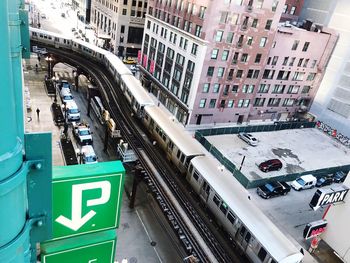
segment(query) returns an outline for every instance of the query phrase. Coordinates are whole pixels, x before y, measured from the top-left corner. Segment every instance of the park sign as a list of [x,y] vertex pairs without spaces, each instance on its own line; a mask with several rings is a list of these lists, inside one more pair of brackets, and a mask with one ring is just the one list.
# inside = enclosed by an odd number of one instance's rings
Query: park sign
[[120,161],[115,161],[84,165],[60,166],[53,167],[53,213],[52,217],[53,221],[53,240],[81,235],[111,229],[117,228],[119,225],[121,202],[125,170]]
[[306,225],[304,230],[303,232],[303,236],[305,239],[309,239],[320,235],[326,230],[327,222],[327,221],[323,219],[321,220],[315,221],[310,223]]
[[309,205],[313,210],[317,210],[318,208],[323,206],[326,205],[332,204],[344,201],[345,198],[349,190],[349,188],[343,185],[339,186],[338,186],[327,189],[318,189],[315,193]]

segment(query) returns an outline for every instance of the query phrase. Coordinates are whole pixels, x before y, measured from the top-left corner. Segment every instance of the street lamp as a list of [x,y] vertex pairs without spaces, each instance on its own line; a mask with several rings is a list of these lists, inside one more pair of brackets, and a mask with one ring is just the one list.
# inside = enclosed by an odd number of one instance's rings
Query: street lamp
[[51,79],[53,74],[51,74],[52,72],[52,67],[51,69],[52,65],[51,64],[53,60],[54,59],[50,57],[46,57],[45,60],[47,61],[48,65],[48,79]]

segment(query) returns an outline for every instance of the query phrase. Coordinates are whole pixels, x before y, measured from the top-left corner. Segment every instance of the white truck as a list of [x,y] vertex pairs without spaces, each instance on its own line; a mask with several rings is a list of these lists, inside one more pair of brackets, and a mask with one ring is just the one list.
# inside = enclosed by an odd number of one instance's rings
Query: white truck
[[77,141],[80,145],[92,145],[93,141],[92,136],[92,132],[91,132],[88,124],[86,123],[76,123],[74,122],[72,123],[73,127],[73,134]]

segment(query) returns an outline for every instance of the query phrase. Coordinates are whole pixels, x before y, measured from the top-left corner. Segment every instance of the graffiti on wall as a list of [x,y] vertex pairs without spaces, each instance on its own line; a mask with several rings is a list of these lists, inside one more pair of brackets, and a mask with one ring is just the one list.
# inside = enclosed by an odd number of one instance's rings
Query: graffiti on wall
[[321,121],[317,121],[316,123],[316,127],[335,139],[344,145],[350,148],[350,138],[342,134],[337,132],[337,130],[326,124]]

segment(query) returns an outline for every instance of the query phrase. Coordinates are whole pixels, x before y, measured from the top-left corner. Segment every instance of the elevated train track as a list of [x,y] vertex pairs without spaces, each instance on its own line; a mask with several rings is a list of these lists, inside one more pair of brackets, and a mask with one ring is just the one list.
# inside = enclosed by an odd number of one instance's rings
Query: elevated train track
[[[183,246],[186,253],[182,256],[193,255],[197,258],[199,262],[242,262],[248,260],[235,256],[235,253],[227,253],[225,248],[220,243],[206,225],[205,221],[187,199],[188,193],[184,193],[184,188],[178,186],[174,179],[176,175],[170,165],[166,164],[166,162],[152,144],[148,141],[138,132],[140,129],[137,123],[137,119],[132,117],[130,106],[126,102],[122,93],[117,84],[110,80],[103,66],[92,62],[71,52],[60,49],[53,49],[47,46],[47,50],[64,61],[72,65],[77,65],[93,78],[100,88],[102,96],[111,115],[115,121],[123,136],[136,153],[144,170],[144,178],[146,182],[175,232]],[[171,199],[174,199],[180,203],[187,216],[187,220],[183,220],[183,216],[176,208]],[[169,193],[165,191],[156,176],[161,176],[174,196],[173,198],[169,197]],[[198,242],[198,232],[206,244]],[[197,233],[193,233],[193,228],[192,223],[193,223]],[[150,160],[154,166],[151,168]],[[42,46],[44,46],[40,43],[35,43]]]

